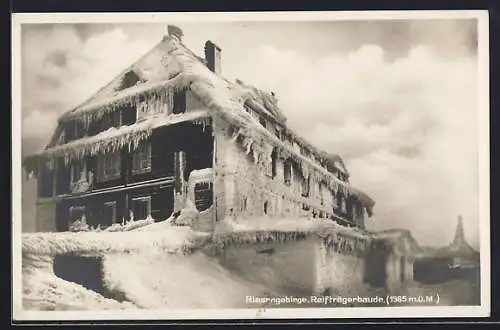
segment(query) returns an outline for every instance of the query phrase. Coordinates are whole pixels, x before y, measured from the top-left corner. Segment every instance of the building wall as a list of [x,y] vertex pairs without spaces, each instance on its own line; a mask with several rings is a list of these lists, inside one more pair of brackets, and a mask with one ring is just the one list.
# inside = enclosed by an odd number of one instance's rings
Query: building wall
[[326,247],[326,245],[318,241],[315,247],[316,258],[316,272],[317,276],[314,290],[315,294],[323,294],[325,291],[331,294],[342,294],[353,293],[362,288],[364,281],[364,276],[365,258],[352,254],[340,253],[331,248]]
[[39,200],[36,206],[36,232],[52,232],[56,231],[56,203],[52,202],[52,200]]
[[333,294],[364,293],[360,290],[365,289],[363,276],[365,259],[359,256],[338,252],[326,247],[319,238],[311,236],[303,240],[297,241],[287,241],[279,243],[249,243],[236,246],[227,245],[219,256],[222,265],[249,280],[261,284],[277,293],[286,294],[322,295],[326,293]]
[[237,246],[226,246],[219,256],[221,264],[225,267],[239,274],[247,280],[262,284],[266,287],[278,293],[301,294],[312,294],[316,279],[315,256],[316,243],[313,239],[309,239],[298,242],[288,243],[258,244],[248,244]]
[[391,292],[397,292],[405,290],[406,285],[405,284],[413,280],[413,262],[412,258],[404,254],[393,251],[390,255],[386,264],[386,271],[387,275],[386,284],[386,288]]
[[[321,215],[325,217],[334,213],[334,203],[331,191],[322,183],[318,183],[311,179],[310,194],[308,198],[302,197],[302,183],[304,179],[300,170],[292,165],[291,185],[286,185],[284,179],[285,159],[277,157],[276,174],[274,178],[268,172],[266,166],[270,166],[271,159],[260,161],[256,161],[252,151],[248,153],[240,143],[231,139],[228,126],[222,120],[215,120],[216,158],[216,180],[218,180],[216,194],[219,204],[224,204],[225,214],[235,214],[244,217],[261,216],[266,215],[280,217],[303,217],[313,215]],[[310,206],[308,210],[303,209],[304,202]],[[221,194],[225,194],[222,202]],[[320,190],[322,190],[323,200],[321,197]]]

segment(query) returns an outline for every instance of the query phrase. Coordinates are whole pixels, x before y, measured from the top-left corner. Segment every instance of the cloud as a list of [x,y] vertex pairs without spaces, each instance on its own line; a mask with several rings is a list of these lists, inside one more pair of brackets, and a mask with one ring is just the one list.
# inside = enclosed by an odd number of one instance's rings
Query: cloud
[[421,244],[442,244],[452,239],[458,214],[464,215],[466,235],[475,243],[478,235],[477,174],[477,60],[473,57],[441,55],[430,47],[419,45],[413,46],[406,57],[387,60],[385,50],[377,44],[367,44],[348,54],[330,54],[317,61],[313,61],[291,50],[279,50],[267,45],[250,53],[241,62],[239,76],[246,82],[275,91],[291,125],[309,141],[328,152],[337,153],[344,157],[352,175],[352,183],[372,195],[377,202],[376,215],[367,222],[369,227],[379,229],[395,227],[411,229]]
[[23,105],[23,139],[28,141],[27,145],[34,148],[42,148],[51,134],[60,115],[78,105],[112,79],[151,48],[156,40],[150,41],[146,38],[131,40],[121,28],[107,29],[93,35],[87,35],[82,39],[81,28],[70,25],[63,25],[50,28],[27,27],[23,35],[23,56],[22,60],[23,82],[22,91]]

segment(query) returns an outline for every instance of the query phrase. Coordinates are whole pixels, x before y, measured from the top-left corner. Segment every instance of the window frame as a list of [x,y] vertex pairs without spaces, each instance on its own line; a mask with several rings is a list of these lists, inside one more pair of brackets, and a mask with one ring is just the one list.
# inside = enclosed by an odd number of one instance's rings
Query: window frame
[[[80,181],[86,181],[88,180],[87,175],[87,165],[85,161],[80,162],[82,163],[74,163],[71,165],[70,174],[70,183],[72,184],[76,183]],[[75,169],[79,169],[78,173]],[[82,175],[82,171],[83,173],[83,178]]]
[[[133,217],[134,221],[139,220],[144,220],[149,216],[151,216],[152,208],[152,200],[151,196],[141,196],[139,197],[133,197],[132,200],[132,209]],[[142,219],[140,219],[136,217],[135,208],[135,203],[140,202],[140,203],[146,201],[147,203],[147,211],[146,218]]]
[[[149,173],[152,171],[152,149],[151,142],[147,141],[136,148],[132,153],[131,167],[131,171],[132,175],[136,175],[140,174]],[[146,154],[146,156],[143,155]],[[146,164],[146,166],[143,165]]]
[[[121,172],[122,168],[121,163],[121,152],[115,152],[104,154],[100,154],[97,158],[97,171],[96,182],[104,182],[119,179],[121,176]],[[110,171],[112,168],[114,171]],[[117,171],[117,173],[113,172]]]
[[[200,212],[203,212],[207,210],[212,206],[214,202],[213,193],[213,183],[211,182],[196,182],[193,188],[194,201],[196,209]],[[207,192],[207,190],[210,194],[210,203],[207,208],[202,209],[198,209],[197,200],[201,199],[196,197],[199,196],[200,192]]]
[[112,207],[113,210],[112,215],[111,224],[113,224],[117,223],[117,202],[115,201],[107,201],[109,202],[104,202],[104,207]]
[[284,162],[284,172],[283,176],[285,185],[290,186],[292,185],[292,181],[293,167],[292,163],[289,159]]

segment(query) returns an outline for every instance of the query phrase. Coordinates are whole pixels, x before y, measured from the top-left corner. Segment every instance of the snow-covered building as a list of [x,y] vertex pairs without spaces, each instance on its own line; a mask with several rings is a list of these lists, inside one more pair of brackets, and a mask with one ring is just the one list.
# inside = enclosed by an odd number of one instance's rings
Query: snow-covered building
[[221,49],[209,40],[205,43],[205,58],[198,57],[182,43],[182,30],[174,26],[168,26],[168,33],[159,44],[84,102],[59,118],[57,128],[45,149],[24,159],[24,167],[30,173],[36,173],[38,181],[37,223],[43,231],[66,231],[72,221],[85,217],[87,224],[104,226],[125,220],[151,217],[160,222],[183,207],[189,198],[200,212],[197,228],[209,231],[225,216],[315,217],[327,218],[345,225],[364,228],[364,217],[372,215],[374,200],[349,184],[349,173],[340,156],[331,156],[308,143],[287,126],[286,117],[278,107],[275,95],[249,86],[238,80],[233,82],[221,77]]

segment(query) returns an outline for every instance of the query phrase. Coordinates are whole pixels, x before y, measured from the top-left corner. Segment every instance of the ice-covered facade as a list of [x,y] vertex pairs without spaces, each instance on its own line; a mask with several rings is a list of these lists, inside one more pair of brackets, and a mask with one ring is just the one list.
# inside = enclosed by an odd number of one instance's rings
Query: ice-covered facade
[[24,166],[28,173],[36,173],[38,180],[37,227],[38,231],[67,231],[72,221],[83,219],[91,226],[108,226],[118,222],[150,218],[161,221],[182,208],[188,200],[192,200],[200,213],[196,227],[203,231],[211,231],[219,221],[230,215],[248,218],[261,216],[295,218],[319,218],[330,219],[343,225],[364,228],[365,215],[371,216],[375,202],[371,198],[350,184],[348,170],[340,157],[329,155],[308,143],[287,126],[285,114],[278,108],[275,94],[261,91],[240,81],[231,82],[221,76],[221,49],[209,40],[205,43],[205,58],[198,57],[182,43],[182,30],[168,25],[168,33],[159,44],[83,103],[60,117],[53,137],[45,149],[24,159]]

